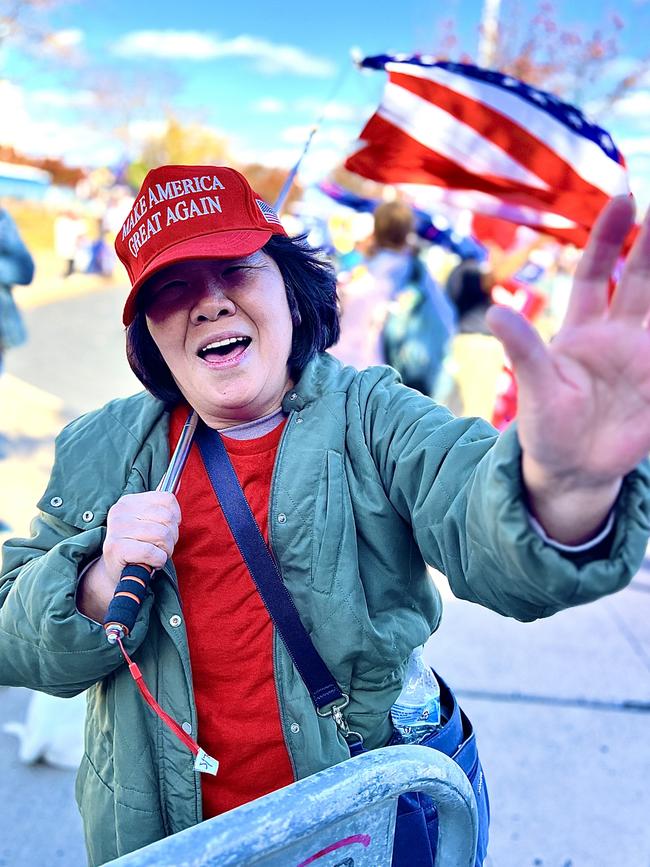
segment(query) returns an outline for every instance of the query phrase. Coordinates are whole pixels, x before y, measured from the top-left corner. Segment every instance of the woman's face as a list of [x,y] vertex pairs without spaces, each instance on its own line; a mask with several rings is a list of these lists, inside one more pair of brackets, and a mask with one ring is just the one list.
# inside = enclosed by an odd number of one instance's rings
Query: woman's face
[[288,359],[291,351],[293,327],[282,276],[273,258],[261,250],[243,258],[223,260],[192,260],[172,265],[155,274],[148,282],[149,300],[146,307],[146,317],[149,330],[184,397],[208,425],[216,428],[230,426],[267,415],[280,407],[283,395],[291,384],[288,371]]

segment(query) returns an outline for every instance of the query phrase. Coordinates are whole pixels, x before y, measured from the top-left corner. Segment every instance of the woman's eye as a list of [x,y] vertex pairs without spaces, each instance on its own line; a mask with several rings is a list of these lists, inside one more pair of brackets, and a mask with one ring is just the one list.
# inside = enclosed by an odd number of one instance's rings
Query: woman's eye
[[147,303],[147,307],[157,303],[164,302],[176,297],[184,291],[188,287],[181,281],[174,281],[155,288],[148,299]]
[[170,290],[174,290],[180,288],[184,285],[182,281],[170,281],[170,282],[162,284],[158,286],[153,289],[152,294],[155,297],[161,294]]

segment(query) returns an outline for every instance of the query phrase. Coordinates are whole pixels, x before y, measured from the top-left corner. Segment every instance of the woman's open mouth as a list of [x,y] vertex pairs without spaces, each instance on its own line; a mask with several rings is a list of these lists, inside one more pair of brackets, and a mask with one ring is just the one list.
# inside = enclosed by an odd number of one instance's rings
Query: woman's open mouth
[[246,352],[252,341],[251,337],[245,336],[238,336],[234,337],[226,337],[212,342],[201,348],[197,354],[203,361],[211,367],[220,367],[229,366],[238,363]]

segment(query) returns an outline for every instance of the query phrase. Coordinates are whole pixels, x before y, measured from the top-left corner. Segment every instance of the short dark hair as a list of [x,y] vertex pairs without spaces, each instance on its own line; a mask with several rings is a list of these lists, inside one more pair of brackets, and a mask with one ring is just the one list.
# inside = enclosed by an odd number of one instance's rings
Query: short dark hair
[[[315,354],[325,350],[337,342],[340,330],[335,271],[322,250],[308,246],[305,235],[293,238],[274,234],[262,249],[276,262],[284,282],[293,325],[292,347],[289,362],[290,375],[296,382],[305,366]],[[138,294],[136,315],[126,331],[126,348],[128,361],[135,375],[149,392],[169,406],[173,406],[182,400],[182,395],[148,329],[146,319],[147,288],[145,283]]]
[[400,250],[406,245],[409,236],[414,230],[415,223],[413,211],[406,203],[398,201],[380,203],[374,212],[374,237],[376,245],[381,248]]

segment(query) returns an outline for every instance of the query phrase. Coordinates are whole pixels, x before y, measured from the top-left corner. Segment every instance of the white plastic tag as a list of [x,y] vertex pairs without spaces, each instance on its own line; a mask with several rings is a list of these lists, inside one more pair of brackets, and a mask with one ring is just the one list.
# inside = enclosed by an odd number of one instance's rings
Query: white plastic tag
[[217,773],[219,765],[218,761],[207,754],[203,749],[199,748],[198,752],[195,759],[194,766],[195,770],[215,776]]

